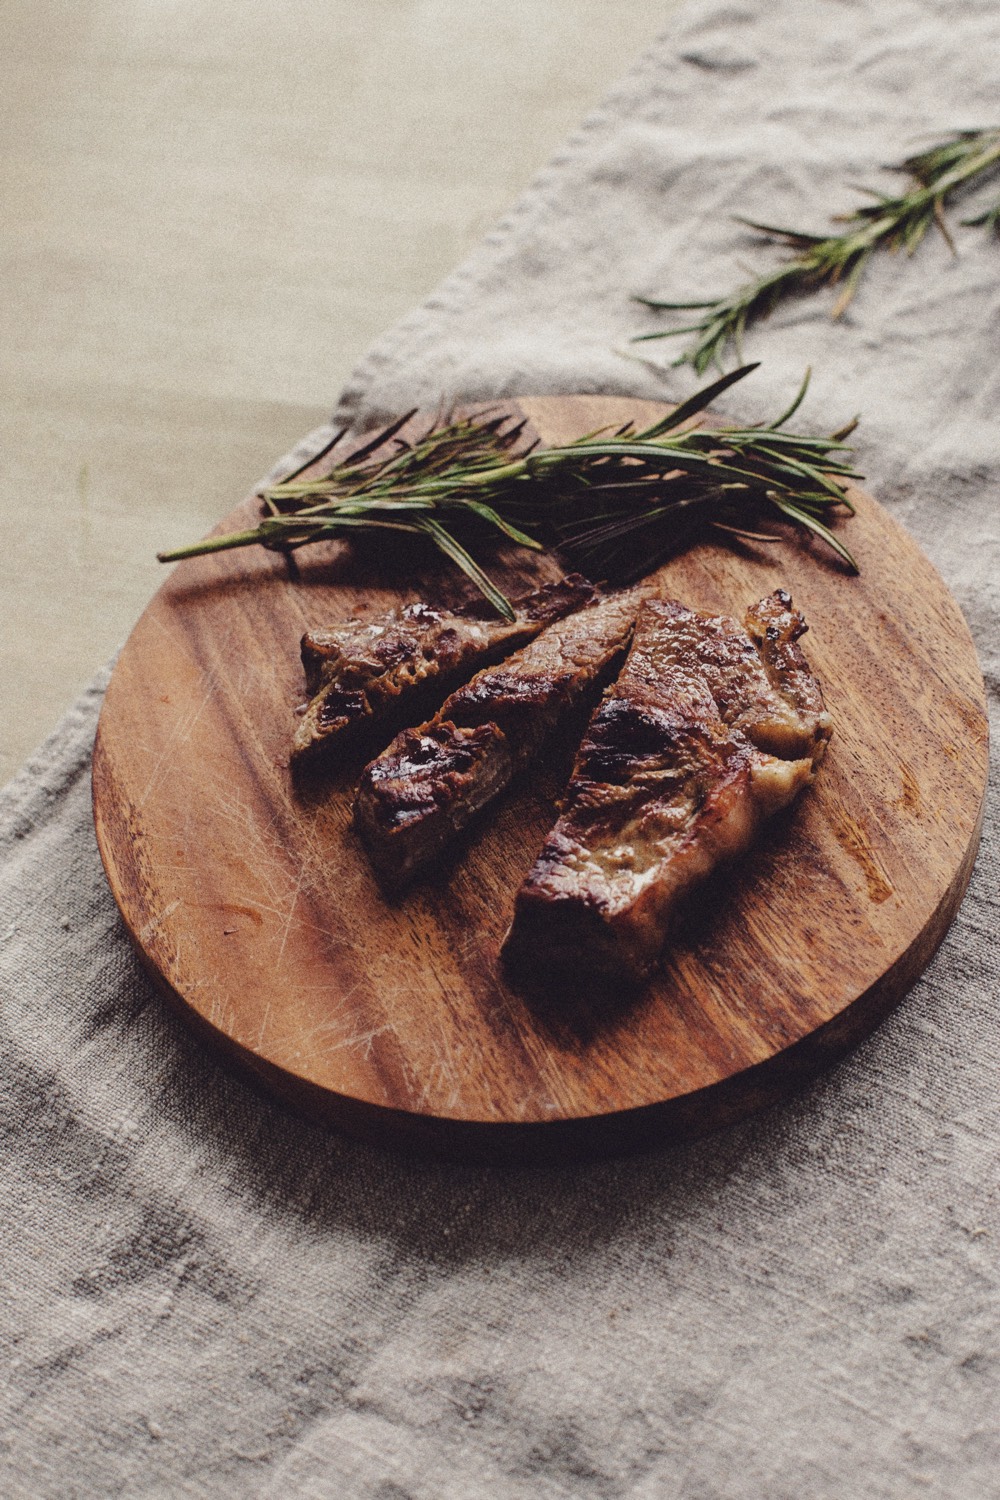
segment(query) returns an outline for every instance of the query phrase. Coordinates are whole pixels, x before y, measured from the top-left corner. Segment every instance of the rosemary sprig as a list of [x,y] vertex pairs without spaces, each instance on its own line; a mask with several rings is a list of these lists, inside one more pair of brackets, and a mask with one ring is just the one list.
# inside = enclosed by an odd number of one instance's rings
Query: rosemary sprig
[[[843,233],[824,236],[738,219],[767,240],[780,243],[796,252],[788,261],[719,299],[695,302],[672,302],[642,297],[634,299],[655,311],[697,311],[702,315],[681,327],[641,335],[635,342],[693,334],[696,340],[674,363],[690,363],[700,375],[713,363],[722,369],[722,359],[730,345],[742,364],[744,332],[750,324],[767,315],[784,299],[826,286],[841,287],[830,316],[839,319],[852,299],[872,255],[882,249],[913,253],[931,227],[936,225],[953,251],[954,244],[943,215],[944,204],[957,190],[1000,165],[1000,129],[959,132],[942,143],[907,159],[897,170],[908,172],[914,181],[909,191],[894,197],[871,191],[874,200],[835,220],[849,226]],[[1000,230],[1000,203],[964,223]]]
[[858,477],[846,462],[848,428],[824,438],[785,431],[806,392],[808,373],[793,403],[774,422],[743,428],[691,424],[719,394],[757,367],[749,364],[711,383],[651,426],[602,429],[566,445],[525,447],[521,440],[524,425],[504,415],[442,419],[412,442],[399,435],[416,412],[409,412],[319,479],[289,479],[262,492],[264,515],[257,526],[157,555],[164,562],[255,544],[288,552],[313,542],[353,534],[404,533],[431,543],[459,566],[503,617],[514,618],[509,602],[468,549],[484,539],[502,537],[528,548],[556,547],[573,564],[598,577],[620,582],[639,576],[709,527],[757,540],[775,540],[754,529],[763,513],[787,520],[822,539],[856,573],[855,560],[827,524],[841,509],[852,511],[844,481]]

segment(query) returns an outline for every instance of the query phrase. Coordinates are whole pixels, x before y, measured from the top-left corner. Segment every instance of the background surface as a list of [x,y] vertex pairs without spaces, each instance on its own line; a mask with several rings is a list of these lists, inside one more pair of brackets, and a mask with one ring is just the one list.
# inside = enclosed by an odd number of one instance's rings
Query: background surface
[[7,780],[96,669],[121,642],[162,577],[154,552],[203,533],[306,431],[325,419],[350,369],[375,336],[423,296],[495,220],[564,136],[663,25],[671,0],[631,0],[611,10],[599,0],[494,0],[489,6],[442,0],[309,0],[250,7],[226,0],[12,0],[4,8],[0,72],[0,440],[0,600],[0,784]]
[[[0,1078],[0,1493],[5,1499],[286,1500],[534,1500],[1000,1500],[1000,1023],[1000,801],[995,771],[981,853],[968,895],[939,954],[897,1012],[850,1058],[780,1107],[699,1143],[626,1160],[501,1171],[398,1158],[285,1116],[220,1066],[158,1000],[127,941],[99,863],[90,810],[90,751],[106,673],[102,672],[0,796]],[[1000,10],[991,0],[691,0],[550,161],[504,223],[368,350],[348,379],[340,411],[360,421],[452,391],[486,399],[571,388],[655,397],[692,388],[694,376],[621,357],[622,343],[649,324],[628,290],[683,296],[730,285],[761,252],[732,214],[815,227],[856,199],[846,184],[892,182],[880,169],[925,137],[995,119]],[[739,389],[742,420],[774,416],[814,364],[802,426],[864,416],[855,441],[866,485],[928,552],[966,613],[986,676],[994,736],[1000,732],[1000,273],[1000,245],[980,230],[957,229],[958,258],[935,236],[911,262],[881,256],[844,321],[833,323],[822,295],[780,309],[746,341],[762,368]],[[264,184],[283,223],[284,181],[277,170]],[[229,503],[232,454],[210,505]],[[853,888],[859,905],[872,897],[860,865]],[[44,42],[55,56],[63,40],[55,19]]]

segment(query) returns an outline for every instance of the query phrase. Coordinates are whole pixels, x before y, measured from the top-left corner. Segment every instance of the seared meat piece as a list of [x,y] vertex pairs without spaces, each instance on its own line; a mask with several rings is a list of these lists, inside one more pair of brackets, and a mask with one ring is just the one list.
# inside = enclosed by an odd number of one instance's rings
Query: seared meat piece
[[833,732],[822,691],[797,643],[808,628],[803,616],[793,608],[790,595],[780,588],[751,607],[745,617],[745,624],[760,657],[772,693],[762,690],[752,704],[748,701],[736,723],[760,749],[789,760],[809,755],[817,765]]
[[801,615],[792,609],[790,596],[781,589],[749,608],[743,626],[730,617],[712,616],[688,609],[675,601],[665,601],[661,613],[669,639],[662,644],[678,672],[685,669],[708,686],[725,725],[742,732],[760,749],[789,760],[812,754],[816,741],[829,739],[829,723],[820,689],[796,643],[807,627]]
[[547,628],[535,640],[498,665],[483,670],[447,699],[435,717],[421,728],[404,730],[363,773],[355,804],[355,821],[376,870],[386,887],[399,888],[443,849],[540,751],[566,713],[605,683],[626,649],[643,593],[635,589],[604,599]]
[[616,683],[606,692],[581,745],[559,818],[516,899],[514,920],[503,950],[511,967],[535,978],[635,985],[647,976],[657,960],[680,898],[722,862],[748,849],[762,820],[788,804],[812,779],[831,732],[820,689],[795,642],[807,627],[781,590],[749,610],[744,631],[735,620],[697,613],[671,601],[652,601],[642,607],[628,659]]
[[398,711],[412,696],[416,714],[434,705],[426,701],[436,687],[441,695],[478,668],[532,639],[547,625],[595,598],[594,586],[577,573],[515,601],[516,622],[478,618],[470,611],[446,612],[418,602],[371,621],[353,620],[329,629],[309,631],[302,639],[301,652],[311,702],[296,729],[292,751],[293,764],[311,759],[362,730],[389,723],[389,733],[398,721]]

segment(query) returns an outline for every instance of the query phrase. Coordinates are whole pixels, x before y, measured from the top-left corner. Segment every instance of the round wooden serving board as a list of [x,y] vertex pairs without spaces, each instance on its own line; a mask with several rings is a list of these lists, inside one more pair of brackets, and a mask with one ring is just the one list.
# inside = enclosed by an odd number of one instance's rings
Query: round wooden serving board
[[[667,951],[659,977],[635,1000],[544,1014],[504,981],[497,958],[517,890],[553,821],[560,769],[549,765],[501,799],[450,863],[393,903],[383,897],[350,826],[355,766],[340,767],[326,784],[296,791],[286,765],[296,706],[305,695],[297,647],[303,630],[421,597],[452,602],[467,595],[447,568],[388,575],[336,544],[301,551],[298,578],[279,556],[256,548],[194,559],[177,567],[136,626],[115,669],[100,722],[93,768],[96,831],[109,882],[130,934],[155,977],[200,1031],[298,1108],[364,1136],[475,1158],[577,1154],[704,1132],[780,1096],[858,1041],[896,1004],[930,960],[965,893],[977,847],[988,766],[984,686],[960,609],[917,546],[873,500],[856,491],[857,514],[845,530],[862,572],[854,579],[824,552],[788,539],[770,548],[701,544],[660,570],[662,591],[698,608],[735,614],[781,584],[811,623],[804,650],[823,684],[835,732],[814,787],[770,826],[752,854],[707,885]],[[666,408],[620,398],[568,397],[511,401],[547,443],[566,440],[606,423],[649,422]],[[504,577],[512,589],[559,572],[521,551]],[[256,509],[250,500],[226,519],[223,530],[248,524]]]

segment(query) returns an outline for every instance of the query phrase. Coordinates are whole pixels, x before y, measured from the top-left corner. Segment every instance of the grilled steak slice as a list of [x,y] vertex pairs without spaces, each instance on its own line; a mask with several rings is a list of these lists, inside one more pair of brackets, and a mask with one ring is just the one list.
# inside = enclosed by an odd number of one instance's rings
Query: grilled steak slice
[[516,899],[514,920],[503,951],[512,968],[535,979],[630,985],[642,982],[656,963],[680,899],[720,863],[748,849],[763,819],[787,805],[812,779],[831,732],[821,693],[795,642],[807,627],[781,591],[750,609],[744,631],[735,620],[700,614],[668,600],[644,604],[625,668],[601,701],[581,745],[559,818]]
[[605,684],[626,649],[644,593],[637,588],[599,601],[548,628],[504,662],[481,671],[445,701],[435,718],[420,728],[404,730],[363,772],[355,804],[355,822],[383,885],[396,890],[432,859],[538,754],[567,712]]
[[661,652],[680,670],[686,667],[707,685],[724,725],[741,732],[760,749],[786,760],[812,755],[818,742],[830,739],[830,725],[819,686],[796,642],[807,628],[786,590],[778,590],[749,608],[742,627],[734,618],[702,614],[674,601],[663,601],[659,612],[664,631]]
[[311,700],[296,730],[292,750],[293,765],[309,761],[364,730],[398,723],[398,713],[413,699],[415,715],[433,705],[434,688],[442,695],[474,671],[528,641],[549,624],[594,599],[595,588],[578,573],[541,588],[514,603],[516,621],[484,620],[467,611],[446,612],[418,602],[371,621],[353,620],[326,630],[309,631],[302,639],[302,659]]

